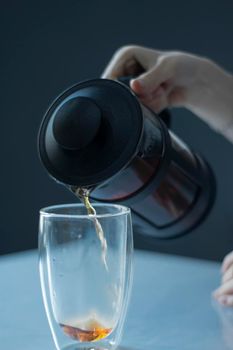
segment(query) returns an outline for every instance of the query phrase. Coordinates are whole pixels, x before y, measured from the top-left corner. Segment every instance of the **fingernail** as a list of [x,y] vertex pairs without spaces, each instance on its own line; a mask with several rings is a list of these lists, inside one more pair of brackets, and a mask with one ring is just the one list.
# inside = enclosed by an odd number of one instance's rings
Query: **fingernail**
[[130,84],[131,88],[133,84],[134,85],[136,83],[134,82],[138,80],[134,79],[131,79],[130,82]]
[[130,85],[132,89],[133,90],[135,91],[137,95],[144,95],[145,91],[145,89],[143,85],[140,83],[142,82],[136,79],[132,79],[130,82]]

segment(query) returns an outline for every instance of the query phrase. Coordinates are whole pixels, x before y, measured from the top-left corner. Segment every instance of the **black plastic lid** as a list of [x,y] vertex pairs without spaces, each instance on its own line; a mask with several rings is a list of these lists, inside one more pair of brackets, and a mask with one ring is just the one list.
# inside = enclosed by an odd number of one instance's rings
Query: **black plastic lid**
[[129,163],[138,151],[143,131],[143,117],[140,105],[132,91],[121,83],[111,80],[101,79],[82,82],[68,89],[55,100],[45,115],[40,128],[38,142],[40,158],[49,173],[57,180],[68,185],[83,186],[95,186],[111,178]]

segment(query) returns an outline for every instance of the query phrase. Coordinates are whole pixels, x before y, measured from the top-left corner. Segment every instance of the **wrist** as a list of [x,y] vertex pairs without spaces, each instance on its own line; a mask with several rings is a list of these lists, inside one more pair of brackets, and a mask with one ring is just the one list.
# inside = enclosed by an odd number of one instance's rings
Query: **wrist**
[[188,95],[186,107],[203,119],[213,128],[225,135],[227,129],[233,125],[233,76],[209,59],[201,58],[196,73],[196,77],[192,86],[191,87]]

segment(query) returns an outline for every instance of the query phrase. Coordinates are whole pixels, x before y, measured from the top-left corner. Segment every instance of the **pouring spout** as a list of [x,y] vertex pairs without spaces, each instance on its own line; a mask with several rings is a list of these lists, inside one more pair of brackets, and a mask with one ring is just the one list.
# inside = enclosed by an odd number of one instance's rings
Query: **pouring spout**
[[89,197],[90,193],[94,188],[95,187],[84,187],[69,185],[71,186],[67,186],[70,191],[77,197],[78,197],[82,202],[84,197]]

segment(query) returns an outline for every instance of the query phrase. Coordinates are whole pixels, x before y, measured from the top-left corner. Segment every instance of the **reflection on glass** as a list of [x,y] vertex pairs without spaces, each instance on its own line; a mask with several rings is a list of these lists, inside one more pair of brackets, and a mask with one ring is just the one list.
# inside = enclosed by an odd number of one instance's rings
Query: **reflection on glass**
[[150,193],[143,199],[139,202],[133,205],[132,208],[137,214],[137,212],[149,221],[153,223],[157,226],[162,226],[167,225],[182,217],[189,209],[194,201],[198,190],[198,187],[186,177],[180,169],[174,163],[170,163],[169,170],[166,176],[157,189]]

